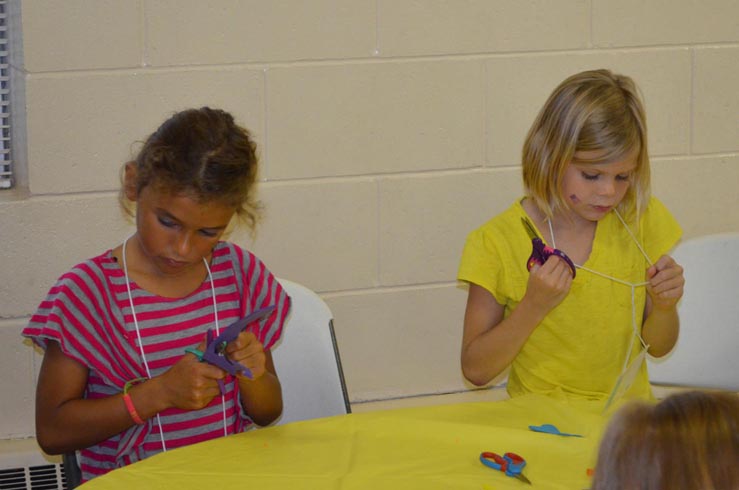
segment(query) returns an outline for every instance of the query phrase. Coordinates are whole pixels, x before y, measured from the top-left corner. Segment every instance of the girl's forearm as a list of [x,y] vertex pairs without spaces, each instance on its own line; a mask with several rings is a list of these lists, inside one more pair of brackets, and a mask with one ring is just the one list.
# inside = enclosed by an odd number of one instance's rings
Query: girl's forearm
[[644,322],[642,329],[642,337],[649,346],[649,354],[655,357],[662,357],[671,351],[677,341],[679,330],[679,320],[676,305],[665,309],[653,307]]
[[263,426],[268,425],[278,418],[282,412],[283,404],[281,386],[278,377],[273,373],[268,370],[261,376],[255,380],[239,377],[238,379],[241,398],[244,410],[258,426]]
[[36,421],[38,443],[47,454],[61,454],[92,446],[122,432],[135,424],[128,411],[121,394],[104,398],[96,399],[80,399],[70,400],[59,406],[54,411],[43,418],[39,416]]
[[486,384],[505,370],[513,361],[531,334],[543,319],[546,314],[528,305],[524,299],[509,315],[498,324],[477,337],[464,346],[462,354],[462,367],[465,378],[474,384],[480,386]]
[[[135,423],[128,410],[121,394],[112,395],[108,397],[89,399],[83,397],[88,381],[88,371],[87,367],[65,355],[56,341],[49,341],[39,375],[36,397],[36,430],[38,443],[48,454],[58,454],[85,448],[103,441],[127,429]],[[156,406],[161,391],[152,380],[135,386],[129,392],[134,406],[141,417],[145,419],[162,409]]]

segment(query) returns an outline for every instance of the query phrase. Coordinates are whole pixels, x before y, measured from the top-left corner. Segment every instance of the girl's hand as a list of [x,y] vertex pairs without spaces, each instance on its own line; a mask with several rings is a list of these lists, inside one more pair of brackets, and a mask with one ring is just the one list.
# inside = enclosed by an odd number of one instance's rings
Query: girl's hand
[[[163,389],[169,406],[185,410],[198,410],[208,405],[213,398],[221,394],[217,380],[225,377],[226,373],[221,369],[208,363],[199,361],[194,354],[186,354],[166,372],[160,376]],[[205,348],[205,341],[196,348],[202,352]]]
[[531,269],[525,296],[530,304],[541,309],[542,312],[547,313],[561,303],[567,295],[569,291],[573,280],[571,270],[568,264],[558,256],[551,255],[543,265],[534,265]]
[[685,281],[683,274],[683,268],[675,262],[673,258],[667,255],[663,255],[656,263],[647,269],[647,290],[652,302],[653,306],[660,309],[668,309],[675,306],[683,294],[683,288]]
[[252,374],[252,380],[256,380],[264,374],[266,369],[266,357],[263,345],[251,331],[245,330],[234,340],[228,343],[225,353],[231,361],[237,362],[248,368]]

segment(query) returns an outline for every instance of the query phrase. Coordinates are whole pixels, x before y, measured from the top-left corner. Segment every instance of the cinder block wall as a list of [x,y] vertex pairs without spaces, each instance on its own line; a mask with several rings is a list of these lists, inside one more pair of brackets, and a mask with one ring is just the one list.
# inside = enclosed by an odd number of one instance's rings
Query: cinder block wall
[[688,237],[739,229],[737,186],[739,179],[739,3],[729,0],[622,0],[478,1],[406,0],[221,0],[212,3],[195,0],[18,0],[12,2],[15,150],[21,186],[0,194],[2,265],[0,269],[0,439],[32,436],[35,378],[41,358],[18,334],[52,282],[73,264],[118,244],[133,230],[117,210],[118,170],[143,138],[175,110],[207,104],[228,109],[257,136],[262,159],[260,195],[267,209],[256,240],[239,231],[232,238],[257,253],[277,275],[298,281],[320,292],[333,310],[351,398],[354,402],[469,389],[459,371],[458,356],[466,291],[454,279],[465,234],[520,196],[519,151],[526,130],[549,92],[563,77],[585,68],[606,67],[634,76],[645,94],[649,120],[655,191],[675,213]]

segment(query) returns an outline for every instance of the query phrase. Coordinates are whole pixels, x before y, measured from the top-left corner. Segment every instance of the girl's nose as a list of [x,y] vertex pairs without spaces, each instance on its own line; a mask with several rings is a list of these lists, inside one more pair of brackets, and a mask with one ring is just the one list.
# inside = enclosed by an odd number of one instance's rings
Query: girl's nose
[[603,195],[609,196],[615,194],[616,189],[615,184],[612,180],[608,179],[603,179],[602,185],[600,187],[600,193]]
[[184,232],[177,237],[177,241],[175,245],[176,247],[176,251],[180,258],[185,258],[189,255],[191,248],[191,241],[189,235]]

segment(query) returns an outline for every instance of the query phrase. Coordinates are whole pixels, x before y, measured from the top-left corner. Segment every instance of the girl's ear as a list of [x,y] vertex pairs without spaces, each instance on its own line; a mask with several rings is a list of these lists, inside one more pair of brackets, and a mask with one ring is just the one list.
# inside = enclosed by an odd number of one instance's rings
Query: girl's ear
[[137,199],[137,170],[134,162],[130,161],[125,164],[124,173],[124,193],[126,198],[134,203]]

